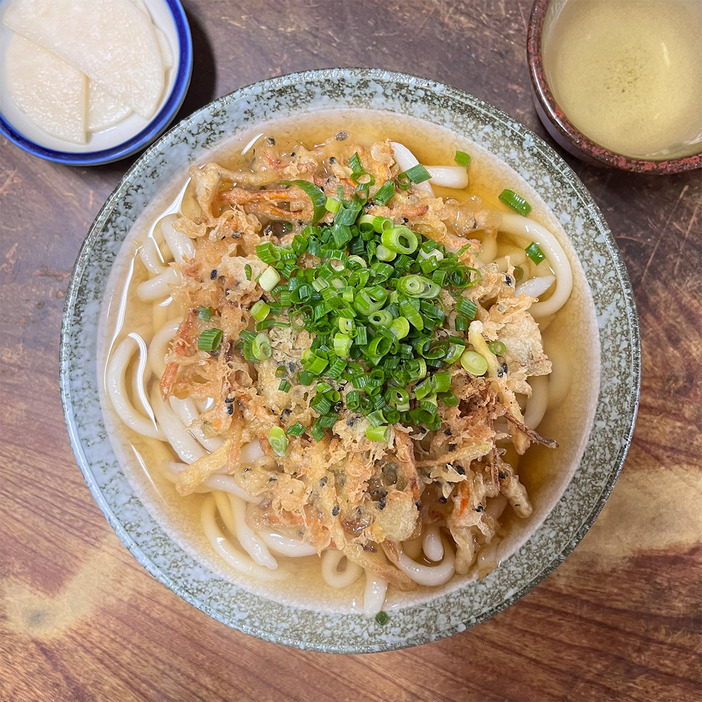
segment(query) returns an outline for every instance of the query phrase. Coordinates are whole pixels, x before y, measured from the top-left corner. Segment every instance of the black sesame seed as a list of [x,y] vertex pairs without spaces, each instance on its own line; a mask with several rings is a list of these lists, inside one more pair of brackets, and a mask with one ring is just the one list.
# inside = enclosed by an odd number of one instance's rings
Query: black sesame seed
[[444,434],[447,436],[451,436],[452,434],[452,433],[451,429],[448,429],[448,428],[444,430]]
[[332,516],[337,516],[339,513],[340,509],[338,505],[335,505],[332,510]]
[[233,404],[226,404],[227,413],[230,415],[233,415]]
[[385,508],[386,504],[386,499],[383,495],[383,497],[381,497],[378,503],[378,509],[382,511]]
[[511,276],[507,275],[505,277],[505,281],[507,285],[511,286],[513,284],[513,280]]
[[320,486],[323,487],[327,485],[328,480],[327,476],[324,476],[319,482]]
[[479,504],[475,509],[476,512],[483,512],[483,506]]
[[272,137],[267,137],[267,139],[266,140],[269,145],[274,146],[275,144],[276,143],[274,138]]
[[291,157],[295,157],[296,153],[295,152],[291,152],[290,155]]
[[343,131],[341,131],[336,134],[335,139],[338,141],[342,141],[348,138],[348,134]]
[[443,504],[445,504],[447,502],[447,498],[443,496],[439,498],[439,502]]
[[506,472],[499,472],[498,474],[498,478],[501,480],[505,480],[508,476]]
[[330,164],[335,164],[336,162],[336,158],[333,156],[331,156],[328,160]]
[[218,274],[218,273],[216,269],[212,269],[210,274],[210,278],[211,280],[215,280],[217,278]]

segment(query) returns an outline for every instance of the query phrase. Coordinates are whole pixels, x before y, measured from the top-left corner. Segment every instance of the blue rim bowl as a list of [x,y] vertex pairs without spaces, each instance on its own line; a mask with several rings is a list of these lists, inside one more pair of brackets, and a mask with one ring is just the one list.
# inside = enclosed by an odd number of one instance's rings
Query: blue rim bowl
[[40,158],[62,164],[78,166],[90,166],[110,163],[127,157],[145,148],[164,132],[175,116],[183,102],[189,86],[193,67],[193,52],[191,32],[185,12],[179,0],[163,0],[172,17],[177,35],[178,59],[174,84],[167,99],[157,114],[146,127],[135,135],[111,148],[87,152],[71,152],[52,149],[36,143],[25,136],[0,113],[0,132],[10,141],[25,151]]

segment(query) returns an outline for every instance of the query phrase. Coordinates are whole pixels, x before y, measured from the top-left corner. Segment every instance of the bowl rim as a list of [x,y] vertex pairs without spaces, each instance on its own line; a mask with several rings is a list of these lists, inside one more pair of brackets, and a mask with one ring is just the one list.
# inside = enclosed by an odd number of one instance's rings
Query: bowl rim
[[591,162],[600,165],[637,173],[662,175],[680,173],[702,167],[702,152],[672,159],[658,160],[636,158],[619,154],[596,143],[575,127],[566,116],[555,99],[546,79],[541,50],[544,26],[547,12],[552,3],[560,0],[534,0],[527,27],[527,57],[534,98],[540,107],[539,115],[542,120],[548,119],[551,126],[557,130],[560,135]]
[[103,165],[122,159],[146,147],[163,133],[175,116],[184,101],[191,79],[193,64],[193,52],[192,37],[186,14],[180,0],[160,0],[169,10],[173,19],[176,31],[179,50],[179,59],[173,86],[167,99],[155,117],[139,132],[125,141],[106,149],[87,152],[75,152],[63,151],[43,146],[29,139],[0,113],[0,132],[11,142],[28,153],[48,161],[66,165],[79,166]]
[[[498,614],[532,590],[557,567],[576,546],[591,526],[604,505],[620,473],[631,442],[639,403],[641,376],[641,352],[638,319],[632,288],[621,255],[600,211],[582,182],[556,151],[523,125],[493,106],[464,92],[435,81],[406,74],[366,68],[316,69],[289,74],[252,83],[207,104],[172,128],[160,141],[150,147],[128,170],[100,210],[80,250],[70,281],[64,309],[60,349],[60,384],[63,409],[70,439],[78,464],[96,501],[120,539],[141,565],[159,581],[187,602],[227,626],[268,641],[321,652],[360,653],[393,650],[435,641],[480,623]],[[80,306],[81,278],[90,265],[88,258],[101,233],[97,225],[104,213],[112,209],[129,180],[149,166],[149,159],[170,136],[188,128],[196,119],[230,103],[246,102],[256,89],[269,90],[289,88],[317,80],[326,85],[345,76],[398,84],[412,90],[443,94],[451,101],[470,105],[489,116],[490,120],[517,132],[549,159],[549,170],[568,181],[578,199],[598,224],[598,230],[604,239],[622,299],[622,308],[630,333],[627,339],[631,372],[625,388],[629,402],[625,412],[625,423],[616,445],[616,453],[608,458],[605,476],[598,484],[598,492],[589,510],[578,515],[579,527],[568,542],[548,559],[539,563],[538,570],[496,604],[475,616],[463,615],[464,619],[410,636],[403,634],[397,638],[372,638],[355,645],[327,641],[311,640],[277,632],[228,617],[214,604],[175,581],[133,537],[108,502],[93,472],[76,423],[73,389],[70,333],[75,319],[82,320]],[[416,606],[426,608],[442,597],[460,598],[460,590],[435,598]],[[295,605],[284,603],[286,612],[295,611]]]

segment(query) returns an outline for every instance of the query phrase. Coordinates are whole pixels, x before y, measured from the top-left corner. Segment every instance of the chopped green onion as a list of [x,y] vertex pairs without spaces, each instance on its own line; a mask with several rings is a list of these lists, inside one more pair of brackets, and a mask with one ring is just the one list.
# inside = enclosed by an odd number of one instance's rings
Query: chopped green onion
[[424,323],[421,315],[417,309],[412,304],[409,300],[404,300],[400,302],[400,309],[401,313],[408,321],[411,325],[415,327],[418,331],[422,331],[424,328]]
[[334,335],[333,344],[333,350],[336,355],[341,358],[347,358],[349,354],[353,341],[347,334],[338,333]]
[[431,176],[425,167],[420,163],[401,173],[396,177],[401,188],[409,184],[409,182],[416,184],[429,180]]
[[531,207],[527,201],[510,189],[505,189],[499,194],[498,199],[523,216],[527,216],[531,212]]
[[[375,410],[367,415],[367,419],[372,426],[375,427],[383,425],[386,421],[384,416],[381,410]],[[382,397],[383,407],[385,403]]]
[[250,311],[252,316],[256,321],[261,322],[266,319],[266,318],[270,312],[270,307],[264,300],[258,300],[253,306]]
[[307,371],[311,373],[316,376],[320,375],[328,365],[328,361],[324,358],[313,354],[305,361],[303,361],[303,365]]
[[356,263],[363,268],[367,268],[368,265],[366,261],[361,257],[357,255],[351,255],[353,256],[349,256],[349,263]]
[[488,363],[484,356],[473,350],[466,350],[461,357],[461,364],[466,371],[471,374],[477,376],[483,376],[487,371],[488,367]]
[[532,241],[526,248],[525,251],[528,257],[537,265],[542,262],[545,258],[545,256],[537,243]]
[[457,315],[455,322],[455,327],[456,331],[464,331],[468,330],[469,322],[468,318],[462,315]]
[[381,626],[385,626],[389,622],[390,618],[386,612],[381,610],[376,614],[375,619],[376,623]]
[[500,341],[492,341],[488,346],[489,350],[496,355],[502,355],[506,352],[506,347],[504,343]]
[[354,299],[354,304],[357,310],[363,314],[368,315],[380,309],[388,298],[388,291],[378,285],[370,288],[366,288],[359,292]]
[[251,265],[247,263],[244,268],[245,272],[246,279],[249,281],[253,280],[252,279],[253,273]]
[[397,256],[397,252],[389,249],[382,244],[377,246],[375,254],[379,261],[390,261],[394,260]]
[[[460,357],[465,349],[465,344],[452,343],[450,347],[444,358],[444,362],[449,365],[455,363]],[[466,322],[467,325],[467,319]]]
[[449,390],[451,386],[451,374],[448,372],[439,372],[441,373],[436,373],[431,377],[433,391],[438,393],[445,392]]
[[521,266],[517,266],[513,268],[513,273],[515,280],[515,282],[519,282],[523,277],[524,275],[524,271],[522,267]]
[[351,167],[353,175],[360,174],[365,172],[361,162],[359,154],[356,151],[349,159],[349,166]]
[[327,197],[326,200],[325,207],[326,211],[330,212],[334,214],[338,213],[341,206],[341,202],[339,199],[332,197]]
[[198,313],[197,315],[200,320],[207,322],[211,320],[212,310],[208,307],[198,307]]
[[291,384],[288,380],[284,379],[280,382],[278,389],[278,390],[283,392],[287,392],[292,388]]
[[368,322],[374,326],[387,326],[391,324],[393,320],[391,313],[386,310],[378,310],[368,315]]
[[302,370],[297,374],[297,378],[300,384],[306,386],[311,385],[315,378],[314,374],[306,370]]
[[317,393],[310,403],[310,406],[314,409],[321,415],[327,414],[331,410],[332,404],[329,400],[319,393]]
[[417,400],[420,400],[429,395],[433,391],[432,380],[430,376],[414,387],[414,394]]
[[252,352],[256,359],[260,360],[264,360],[271,357],[272,353],[272,349],[270,341],[267,335],[259,332],[253,340],[252,345]]
[[465,317],[470,320],[474,320],[477,312],[477,305],[472,301],[467,298],[462,297],[459,302],[456,308],[457,313]]
[[405,317],[400,316],[392,321],[390,325],[390,331],[399,339],[401,339],[408,335],[410,329],[410,325],[409,320]]
[[438,297],[441,289],[436,283],[425,277],[417,275],[408,275],[401,278],[397,284],[397,290],[403,294],[415,298],[432,299]]
[[297,422],[287,429],[286,433],[291,436],[295,436],[298,437],[305,433],[305,427],[299,422]]
[[271,447],[277,456],[285,456],[288,446],[288,439],[283,429],[279,426],[275,426],[270,429],[268,440]]
[[223,337],[223,332],[219,329],[207,329],[201,333],[198,339],[198,349],[211,352],[216,350],[219,346]]
[[459,400],[457,396],[452,392],[443,393],[439,395],[439,399],[443,402],[446,407],[453,407],[459,405]]
[[366,432],[366,437],[371,441],[388,443],[390,433],[388,425],[381,425],[379,426],[371,426],[367,427]]
[[325,429],[318,424],[316,419],[315,422],[310,433],[313,439],[318,442],[324,437],[325,433]]
[[280,260],[280,252],[277,246],[270,242],[266,242],[256,246],[256,253],[260,260],[268,264],[273,264]]
[[471,157],[468,153],[461,151],[456,151],[454,159],[459,166],[468,167],[470,163]]
[[419,240],[416,234],[412,230],[405,226],[397,226],[382,232],[381,238],[383,246],[392,251],[402,254],[410,254],[415,252],[419,244]]
[[258,282],[262,289],[268,292],[272,291],[281,279],[280,275],[276,269],[269,265],[268,267],[261,275]]
[[287,373],[287,368],[283,365],[279,365],[276,369],[275,373],[275,377],[280,378],[281,378],[285,377]]
[[373,199],[375,204],[381,206],[385,206],[391,200],[395,193],[395,185],[391,180],[387,180],[376,193]]
[[302,190],[309,197],[313,205],[313,211],[312,224],[323,218],[326,212],[326,203],[327,199],[323,190],[312,183],[304,180],[299,180],[287,181],[281,181],[281,184],[295,186]]

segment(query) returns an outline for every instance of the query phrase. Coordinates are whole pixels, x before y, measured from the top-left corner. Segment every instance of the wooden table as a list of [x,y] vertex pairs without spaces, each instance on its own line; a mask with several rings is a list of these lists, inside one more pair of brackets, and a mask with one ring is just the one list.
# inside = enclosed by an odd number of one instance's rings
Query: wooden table
[[[41,161],[0,139],[0,700],[18,702],[29,700],[216,700],[220,699],[507,700],[689,700],[702,698],[702,474],[700,330],[702,172],[669,177],[642,177],[591,168],[568,158],[599,204],[623,252],[636,294],[644,343],[641,406],[633,444],[617,486],[595,526],[565,563],[530,595],[494,619],[450,639],[403,651],[357,657],[302,652],[250,638],[209,619],[148,576],[120,543],[95,504],[76,465],[64,425],[58,387],[58,343],[64,297],[73,263],[89,225],[130,162],[89,169],[69,168]],[[544,136],[531,102],[525,52],[529,0],[450,2],[248,2],[233,0],[184,0],[194,36],[196,60],[191,90],[179,118],[218,96],[260,79],[302,69],[363,65],[408,72],[449,83],[492,103]]]

